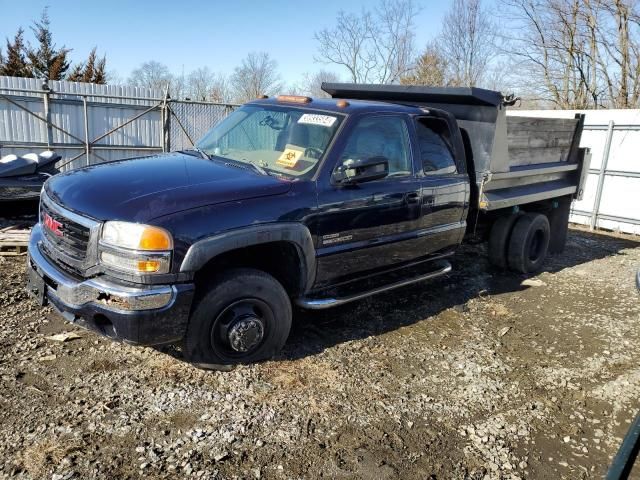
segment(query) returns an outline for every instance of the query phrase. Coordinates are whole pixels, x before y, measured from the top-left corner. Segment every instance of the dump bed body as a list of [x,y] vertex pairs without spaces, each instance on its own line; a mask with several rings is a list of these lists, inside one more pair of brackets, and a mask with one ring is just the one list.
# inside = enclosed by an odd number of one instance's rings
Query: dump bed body
[[322,88],[334,98],[382,101],[442,110],[450,113],[456,118],[467,147],[467,165],[472,181],[477,184],[476,194],[471,204],[481,210],[488,211],[569,195],[578,199],[581,195],[589,158],[585,149],[579,148],[584,119],[582,114],[573,119],[512,117],[506,115],[507,106],[500,92],[476,88],[461,88],[388,85],[368,85],[325,83]]

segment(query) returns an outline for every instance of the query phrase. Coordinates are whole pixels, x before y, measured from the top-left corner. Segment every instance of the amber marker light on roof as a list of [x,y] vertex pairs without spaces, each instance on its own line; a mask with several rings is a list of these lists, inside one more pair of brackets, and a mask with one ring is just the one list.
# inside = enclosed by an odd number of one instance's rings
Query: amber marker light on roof
[[280,95],[277,97],[277,101],[281,102],[294,103],[309,103],[313,100],[311,98],[306,96],[290,95]]
[[337,107],[341,108],[345,108],[349,106],[349,102],[345,100],[339,100],[336,104]]

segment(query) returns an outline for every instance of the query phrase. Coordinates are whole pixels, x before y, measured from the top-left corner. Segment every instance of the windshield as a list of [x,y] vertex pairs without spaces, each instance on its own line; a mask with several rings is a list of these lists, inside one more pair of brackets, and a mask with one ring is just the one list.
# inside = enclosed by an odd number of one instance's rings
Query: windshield
[[245,105],[232,113],[212,129],[197,143],[196,148],[211,156],[255,165],[268,172],[295,178],[309,178],[315,171],[343,118],[340,114],[284,106],[264,105]]

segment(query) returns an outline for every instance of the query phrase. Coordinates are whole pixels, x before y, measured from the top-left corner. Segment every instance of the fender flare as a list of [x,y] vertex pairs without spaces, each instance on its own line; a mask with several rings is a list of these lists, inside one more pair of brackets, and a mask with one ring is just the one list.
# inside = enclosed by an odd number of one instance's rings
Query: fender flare
[[283,223],[264,224],[239,228],[201,239],[190,246],[180,266],[180,272],[198,272],[208,261],[221,254],[234,250],[262,244],[282,241],[294,244],[301,262],[302,272],[301,278],[303,282],[302,289],[304,293],[312,286],[315,280],[316,266],[315,248],[310,231],[304,224],[291,222]]

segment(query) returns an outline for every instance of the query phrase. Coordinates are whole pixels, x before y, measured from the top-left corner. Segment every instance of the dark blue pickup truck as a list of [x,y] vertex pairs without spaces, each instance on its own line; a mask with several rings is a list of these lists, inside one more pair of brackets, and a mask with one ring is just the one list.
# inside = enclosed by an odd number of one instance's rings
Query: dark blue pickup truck
[[489,258],[494,265],[524,273],[539,270],[548,252],[561,252],[566,238],[570,201],[580,196],[589,157],[579,146],[584,118],[550,119],[505,116],[510,101],[497,92],[479,89],[331,84],[323,85],[333,99],[286,96],[249,102],[224,119],[190,150],[102,164],[57,175],[47,181],[41,195],[39,221],[31,235],[28,258],[28,289],[43,305],[49,303],[67,319],[115,339],[146,345],[182,342],[185,359],[204,367],[257,361],[271,357],[282,348],[290,330],[293,304],[310,309],[327,308],[450,272],[449,258],[463,241],[489,241]]

